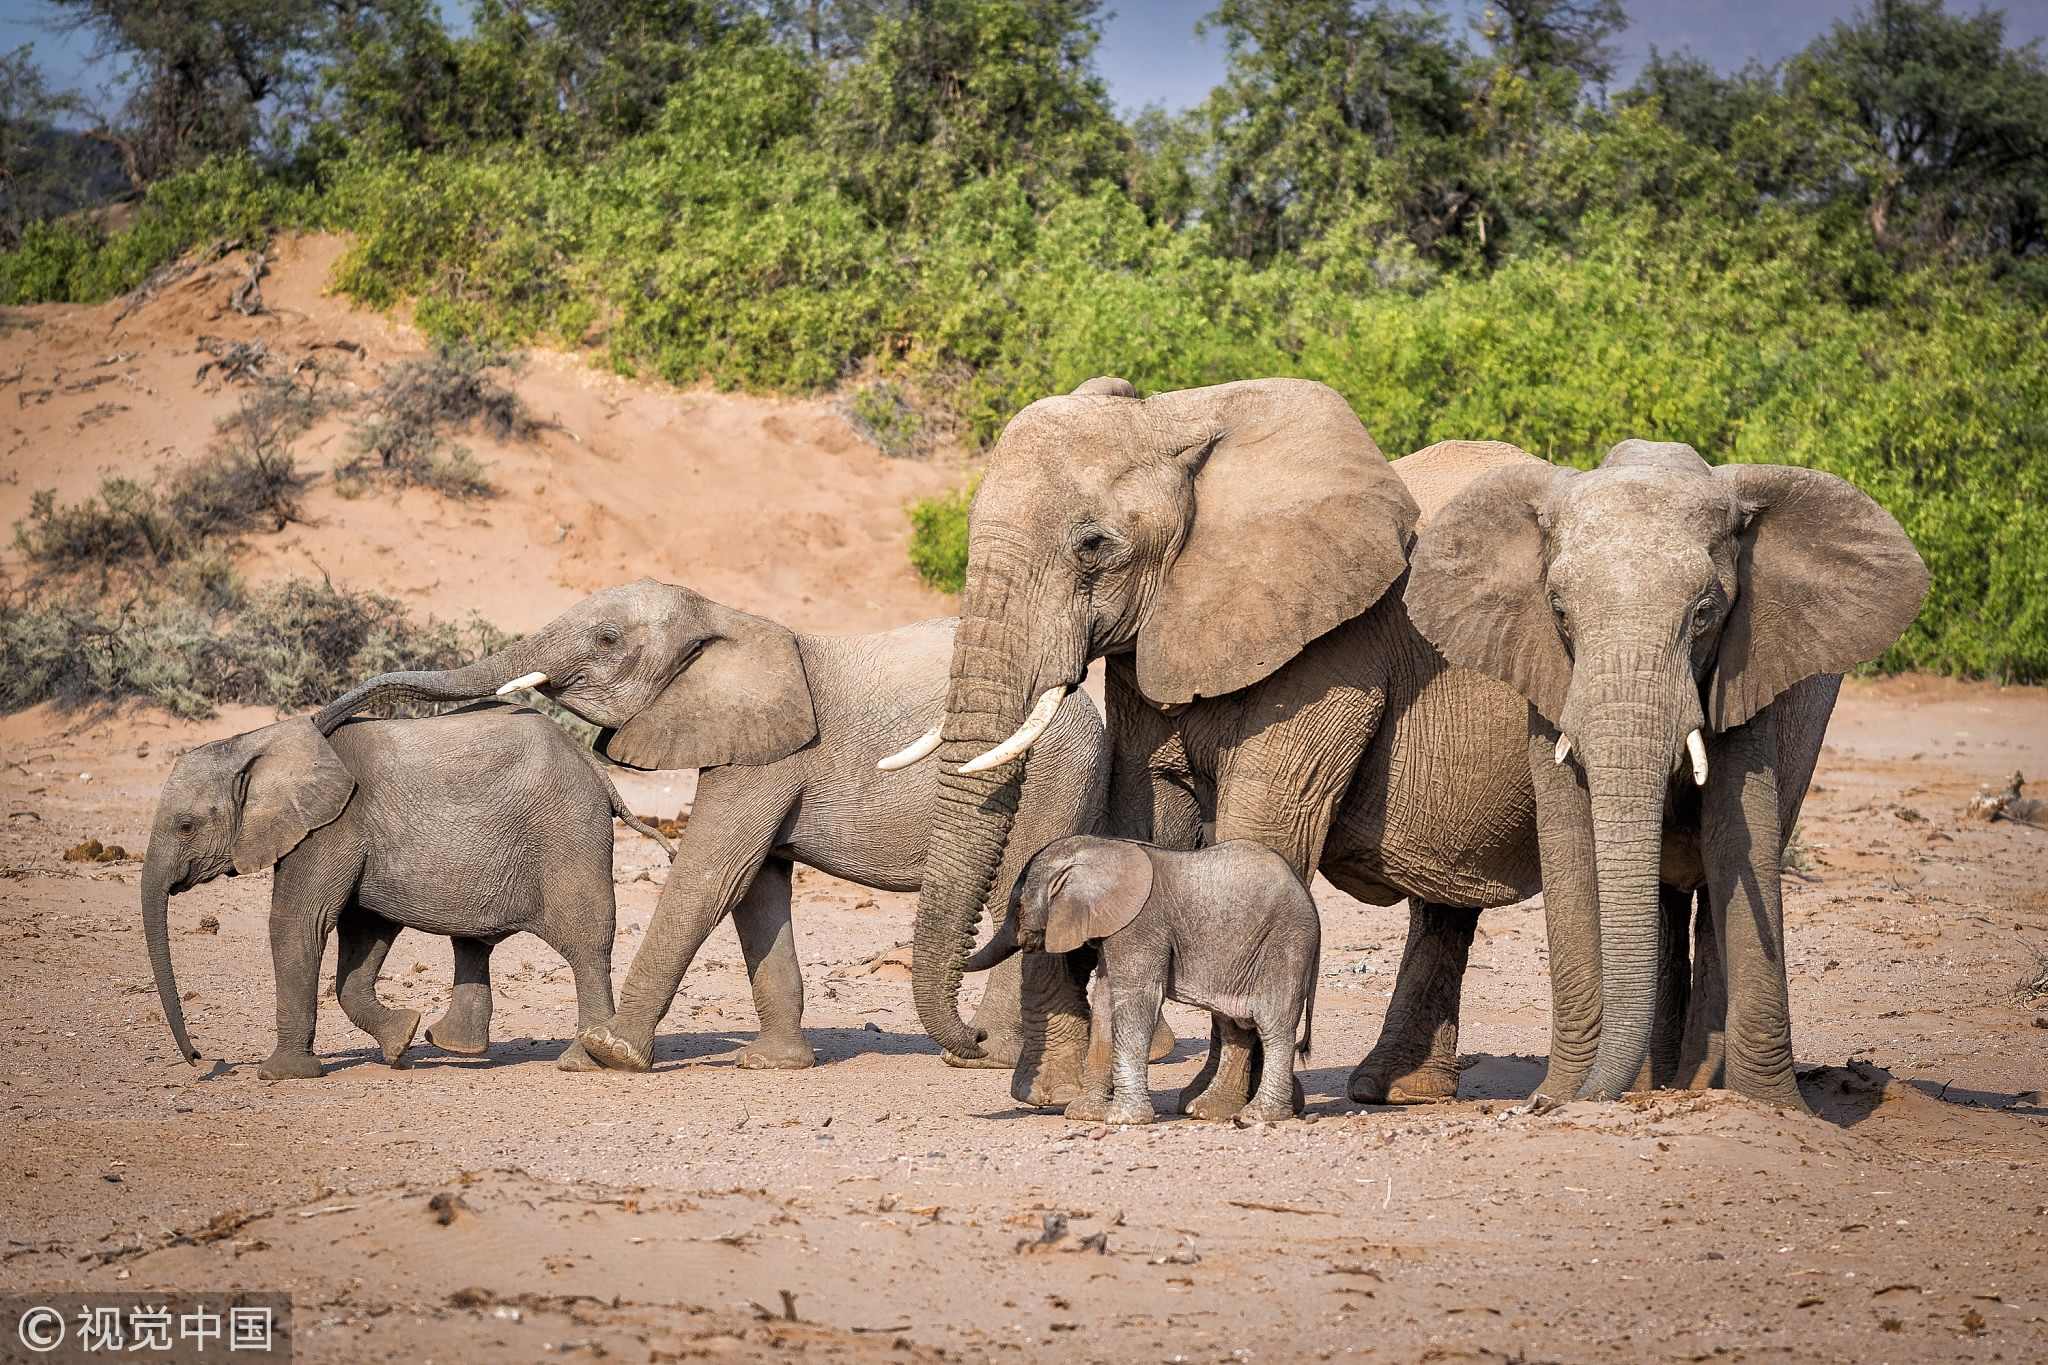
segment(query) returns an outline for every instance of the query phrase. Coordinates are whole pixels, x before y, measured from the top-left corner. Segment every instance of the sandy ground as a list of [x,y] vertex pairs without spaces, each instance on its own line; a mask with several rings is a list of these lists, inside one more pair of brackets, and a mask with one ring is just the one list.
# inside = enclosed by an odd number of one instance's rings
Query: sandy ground
[[[916,1026],[902,963],[912,901],[799,872],[795,911],[818,1069],[743,1073],[731,1061],[754,1023],[736,941],[716,933],[663,1028],[653,1075],[568,1075],[552,1069],[574,1017],[568,970],[534,939],[499,951],[493,1050],[480,1059],[415,1048],[411,1069],[394,1071],[324,998],[319,1081],[265,1084],[253,1072],[272,1044],[264,876],[217,882],[172,901],[173,948],[202,1067],[176,1061],[140,944],[135,861],[80,865],[61,853],[89,836],[140,851],[157,785],[179,751],[273,718],[245,707],[196,725],[145,712],[0,717],[0,1289],[288,1289],[294,1298],[303,1360],[780,1358],[800,1349],[848,1359],[1294,1360],[2039,1360],[2048,1357],[2048,1003],[2015,992],[2048,952],[2048,830],[1965,820],[1967,797],[2015,770],[2048,774],[2048,692],[1907,678],[1847,685],[1801,830],[1808,871],[1787,883],[1789,964],[1808,1119],[1713,1093],[1521,1112],[1548,1036],[1540,905],[1487,913],[1467,983],[1462,1098],[1430,1109],[1356,1111],[1342,1090],[1385,1010],[1406,921],[1320,887],[1326,948],[1307,1121],[1258,1130],[1176,1121],[1114,1132],[1015,1107],[1003,1073],[947,1070]],[[536,355],[520,390],[577,434],[486,450],[508,496],[474,509],[424,496],[308,499],[316,521],[251,546],[252,573],[327,571],[445,616],[477,607],[509,627],[532,626],[584,591],[645,568],[800,625],[856,629],[943,610],[903,568],[901,502],[958,478],[955,467],[886,462],[856,442],[828,404],[672,392]],[[0,365],[59,391],[100,355],[135,351],[112,384],[0,408],[0,517],[19,516],[36,486],[78,497],[102,477],[196,451],[233,396],[194,391],[187,333],[215,328],[216,280],[107,335],[108,310],[38,310],[1,340]],[[266,291],[281,315],[237,326],[361,339],[376,362],[418,349],[402,325],[318,298],[336,243],[301,242]],[[451,952],[443,940],[405,935],[387,965],[384,998],[434,1015],[445,1000]],[[622,831],[616,856],[623,974],[658,894],[659,851]],[[1197,1066],[1198,1017],[1169,1006],[1183,1045],[1152,1073],[1161,1106]],[[687,776],[623,780],[636,808],[669,814],[691,794]],[[78,430],[86,406],[126,405]]]

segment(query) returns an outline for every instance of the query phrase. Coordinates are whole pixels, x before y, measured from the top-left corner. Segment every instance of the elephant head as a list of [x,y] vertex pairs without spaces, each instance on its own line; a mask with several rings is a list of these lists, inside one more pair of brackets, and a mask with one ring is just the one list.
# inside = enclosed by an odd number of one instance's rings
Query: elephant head
[[942,766],[915,935],[914,997],[922,1025],[949,1053],[980,1057],[979,1039],[957,1012],[961,971],[1012,829],[1025,753],[1095,657],[1129,652],[1143,696],[1163,709],[1240,690],[1274,673],[1311,641],[1370,608],[1404,571],[1417,509],[1342,396],[1321,384],[1288,380],[1250,381],[1139,398],[1126,380],[1097,378],[1070,395],[1036,401],[1013,418],[995,446],[971,510],[966,578],[937,753]]
[[603,730],[596,748],[608,758],[628,767],[657,770],[767,764],[809,744],[817,732],[812,700],[795,636],[781,625],[718,604],[688,589],[645,579],[593,594],[532,634],[468,666],[449,670],[390,673],[371,679],[320,711],[315,720],[324,734],[370,705],[386,700],[467,701],[532,687]]
[[1657,985],[1659,846],[1670,782],[1709,783],[1709,740],[1742,726],[1788,688],[1811,676],[1841,672],[1879,655],[1910,625],[1927,588],[1926,570],[1900,526],[1873,500],[1840,478],[1803,468],[1768,465],[1710,466],[1687,445],[1628,440],[1614,447],[1596,470],[1580,472],[1540,464],[1494,471],[1452,499],[1417,540],[1405,597],[1411,618],[1451,664],[1496,677],[1520,691],[1555,738],[1555,762],[1575,759],[1585,780],[1599,905],[1601,1011],[1599,1052],[1580,1094],[1612,1097],[1634,1082],[1648,1046]]
[[1130,841],[1071,836],[1046,845],[1020,871],[1009,898],[1009,913],[989,942],[965,961],[964,971],[977,972],[993,968],[1019,951],[1066,953],[1129,926],[1143,908],[1151,891],[1153,866],[1142,846]]
[[300,717],[195,748],[177,761],[160,794],[141,878],[141,903],[145,941],[166,1022],[185,1060],[199,1060],[188,1038],[168,945],[167,898],[220,876],[258,872],[274,864],[314,830],[335,821],[347,804],[356,783],[311,719]]

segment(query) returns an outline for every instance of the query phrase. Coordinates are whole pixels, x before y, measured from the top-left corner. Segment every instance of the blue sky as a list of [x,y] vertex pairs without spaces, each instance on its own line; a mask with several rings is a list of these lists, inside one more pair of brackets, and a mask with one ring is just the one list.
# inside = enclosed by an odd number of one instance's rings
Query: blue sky
[[[1619,71],[1616,88],[1628,85],[1653,46],[1666,52],[1688,49],[1722,71],[1736,69],[1752,57],[1769,64],[1799,50],[1820,33],[1863,7],[1859,0],[1623,0],[1632,24],[1616,43]],[[1212,0],[1109,0],[1117,14],[1107,27],[1097,60],[1118,104],[1130,110],[1154,102],[1178,109],[1200,101],[1221,77],[1225,53],[1220,36],[1195,37],[1195,21],[1213,8]],[[2008,42],[2048,38],[2048,0],[2008,0],[1987,6],[2006,11]],[[1485,9],[1484,0],[1442,0],[1441,11],[1476,43],[1470,25]],[[1971,12],[1986,6],[1949,0],[1952,11]]]
[[[1668,51],[1689,49],[1722,70],[1738,67],[1751,57],[1770,63],[1796,51],[1833,23],[1860,8],[1859,0],[1624,0],[1633,23],[1617,44],[1620,68],[1619,85],[1626,85],[1652,46]],[[1129,111],[1154,102],[1178,109],[1198,102],[1219,79],[1223,68],[1223,45],[1219,37],[1196,38],[1195,22],[1213,7],[1213,0],[1110,0],[1115,15],[1108,22],[1097,60],[1118,104]],[[0,0],[0,42],[7,50],[30,43],[55,83],[91,93],[103,77],[88,67],[89,44],[76,35],[54,33],[47,23],[52,10],[37,0]],[[2048,0],[2005,0],[2010,40],[2048,39]],[[1442,0],[1442,7],[1455,25],[1466,26],[1484,9],[1484,0]],[[1951,0],[1951,8],[1975,10],[1977,4]]]

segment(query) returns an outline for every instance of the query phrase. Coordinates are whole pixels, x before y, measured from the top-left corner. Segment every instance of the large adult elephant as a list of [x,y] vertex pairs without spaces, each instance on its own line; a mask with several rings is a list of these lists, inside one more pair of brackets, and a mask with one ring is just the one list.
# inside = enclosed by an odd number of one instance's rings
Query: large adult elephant
[[[1107,657],[1111,833],[1192,848],[1211,817],[1215,839],[1253,838],[1370,904],[1411,898],[1410,944],[1381,1040],[1352,1077],[1355,1096],[1430,1099],[1455,1093],[1457,990],[1479,907],[1512,903],[1539,885],[1522,700],[1492,678],[1449,668],[1408,622],[1400,593],[1418,505],[1340,395],[1322,384],[1290,380],[1250,381],[1139,398],[1125,380],[1099,379],[1019,412],[994,448],[971,511],[967,571],[940,744],[931,849],[916,925],[914,996],[923,1026],[951,1053],[972,1054],[982,1043],[956,1010],[961,969],[993,881],[1012,855],[1017,794],[1048,718],[1094,658]],[[1035,955],[1026,968],[1027,1053],[1013,1087],[1019,1098],[1043,1104],[1076,1094],[1088,1013],[1070,972]],[[1250,1066],[1249,1040],[1225,1037],[1182,1104],[1196,1114],[1222,1116],[1243,1106]]]
[[[803,635],[680,587],[646,579],[592,595],[523,639],[465,668],[382,674],[328,705],[315,719],[323,735],[354,713],[386,700],[464,701],[532,687],[600,728],[597,751],[621,765],[644,769],[699,769],[697,796],[651,922],[609,1020],[582,1031],[583,1045],[602,1064],[637,1071],[651,1066],[654,1034],[697,951],[724,915],[732,914],[750,978],[761,1031],[737,1059],[743,1068],[809,1067],[815,1055],[801,1033],[803,986],[792,935],[791,882],[795,862],[874,889],[915,891],[925,874],[927,821],[937,779],[929,767],[913,767],[914,738],[941,714],[955,623],[943,618],[871,635]],[[1092,702],[1077,695],[1050,718],[1044,759],[1022,793],[1021,825],[1034,841],[1013,859],[1018,867],[1040,843],[1097,827],[1106,777],[1103,729]],[[997,1046],[966,1064],[1012,1065],[1021,1046],[1018,976],[1014,971],[992,977],[978,1018]]]
[[[1879,655],[1911,624],[1927,589],[1927,571],[1902,529],[1879,505],[1844,480],[1812,470],[1774,465],[1709,466],[1687,445],[1626,441],[1588,473],[1538,463],[1491,472],[1451,499],[1417,543],[1405,598],[1414,621],[1451,663],[1508,682],[1529,702],[1527,749],[1539,804],[1544,894],[1553,968],[1553,1043],[1541,1094],[1557,1099],[1616,1096],[1636,1081],[1649,1054],[1656,1079],[1726,1087],[1781,1106],[1804,1108],[1794,1079],[1780,889],[1780,861],[1812,774],[1843,671]],[[1682,1038],[1652,1022],[1674,1018],[1693,889],[1701,890],[1690,1015]]]

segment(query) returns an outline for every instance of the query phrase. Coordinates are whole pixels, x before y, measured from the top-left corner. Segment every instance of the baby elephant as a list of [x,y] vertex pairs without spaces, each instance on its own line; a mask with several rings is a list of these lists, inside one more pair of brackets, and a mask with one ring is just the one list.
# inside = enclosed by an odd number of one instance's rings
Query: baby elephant
[[[375,977],[402,926],[455,937],[458,977],[448,1014],[429,1029],[430,1040],[455,1052],[482,1052],[489,1032],[489,949],[513,932],[530,931],[563,955],[574,973],[581,1028],[611,1016],[610,965],[615,923],[612,816],[669,846],[628,812],[592,757],[547,718],[523,708],[489,705],[425,719],[356,721],[323,738],[310,718],[293,719],[196,748],[179,759],[161,793],[141,880],[144,934],[166,1021],[185,1059],[199,1060],[187,1035],[167,942],[167,898],[221,875],[250,874],[275,865],[269,932],[276,985],[277,1046],[257,1073],[266,1079],[318,1076],[322,1066],[312,1053],[320,966],[327,935],[339,929],[336,992],[347,1017],[379,1042],[386,1060],[396,1065],[420,1025],[418,1011],[387,1009],[375,996]],[[565,1070],[596,1069],[580,1044],[572,1044],[557,1061]]]
[[[1155,1116],[1147,1082],[1148,1049],[1163,997],[1211,1010],[1227,1031],[1255,1033],[1269,1059],[1284,1058],[1300,1032],[1299,1056],[1309,1053],[1321,932],[1311,895],[1284,858],[1260,843],[1238,839],[1195,851],[1176,851],[1127,840],[1074,835],[1048,844],[1028,861],[1012,892],[1008,917],[988,944],[968,959],[966,971],[986,970],[1020,950],[1067,953],[1099,942],[1112,1054],[1113,1093],[1084,1094],[1067,1108],[1068,1117],[1122,1124],[1149,1123]],[[1285,1120],[1295,1113],[1293,1068],[1275,1064],[1264,1067],[1258,1089],[1237,1117],[1258,1123]]]

